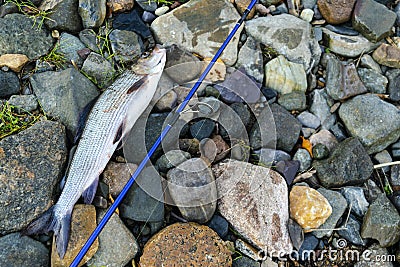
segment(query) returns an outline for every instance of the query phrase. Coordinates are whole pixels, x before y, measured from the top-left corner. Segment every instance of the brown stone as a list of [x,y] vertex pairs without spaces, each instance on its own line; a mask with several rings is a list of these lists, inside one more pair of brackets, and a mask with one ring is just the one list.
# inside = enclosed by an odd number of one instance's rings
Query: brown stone
[[216,162],[221,160],[226,157],[229,152],[230,152],[229,147],[229,146],[223,139],[220,135],[216,135],[211,139],[207,138],[203,139],[200,143],[200,150],[202,157],[208,158],[207,159],[211,162]]
[[356,0],[318,0],[317,4],[321,14],[326,20],[328,23],[335,24],[340,24],[349,21],[351,18],[352,11],[356,2]]
[[294,186],[290,193],[290,217],[296,221],[303,229],[305,232],[309,232],[317,228],[323,224],[328,218],[332,212],[332,208],[328,201],[324,196],[314,189],[310,188],[306,186]]
[[[63,259],[60,258],[57,252],[54,237],[53,239],[51,257],[51,267],[68,267],[72,262],[91,234],[97,225],[96,220],[96,211],[94,206],[88,205],[78,204],[77,206],[76,204],[72,213],[70,235],[66,253]],[[98,240],[97,238],[86,254],[83,258],[79,265],[80,267],[89,260],[96,252],[98,248]]]
[[20,72],[23,67],[29,60],[29,59],[26,55],[20,54],[4,54],[0,56],[0,67],[6,66],[15,72]]
[[216,179],[218,195],[219,199],[218,206],[220,213],[230,222],[234,229],[240,233],[247,241],[258,248],[275,256],[276,252],[284,253],[288,254],[292,252],[292,247],[287,226],[289,218],[288,205],[288,194],[287,185],[284,179],[276,172],[264,167],[255,165],[245,162],[233,160],[227,160],[213,166],[213,169]]
[[[226,67],[224,63],[221,59],[218,59],[207,75],[205,79],[211,82],[214,82],[221,81],[225,80],[226,72]],[[204,62],[204,67],[202,71],[203,72],[211,62],[212,58],[205,58],[203,62]]]
[[107,165],[103,174],[103,180],[109,187],[110,194],[114,197],[118,196],[127,182],[130,178],[133,173],[137,168],[137,165],[130,163],[121,163],[109,162]]
[[373,52],[372,56],[374,60],[383,65],[394,68],[400,68],[400,48],[386,44],[382,44]]
[[134,5],[134,0],[111,0],[109,4],[113,13],[118,12],[123,12],[128,11],[132,9]]
[[232,261],[231,254],[224,242],[215,232],[208,227],[194,223],[176,223],[163,229],[149,240],[146,244],[143,250],[143,254],[140,259],[140,267],[147,267],[161,266],[168,267],[184,267],[189,266],[198,267],[202,266],[213,267],[227,267],[232,266]]
[[[238,11],[242,16],[244,12],[247,8],[251,1],[252,0],[235,0],[236,7]],[[253,7],[250,11],[250,12],[246,18],[247,20],[252,19],[255,13],[255,7]]]

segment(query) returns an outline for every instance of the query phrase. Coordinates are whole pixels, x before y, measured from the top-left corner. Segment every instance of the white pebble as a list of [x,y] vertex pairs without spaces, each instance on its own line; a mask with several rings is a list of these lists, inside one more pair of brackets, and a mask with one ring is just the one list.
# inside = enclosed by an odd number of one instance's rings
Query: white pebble
[[313,10],[309,9],[303,9],[300,15],[300,18],[308,22],[311,22],[313,18],[314,12]]
[[156,16],[160,16],[164,14],[169,11],[169,7],[167,6],[164,6],[157,8],[154,13],[155,13]]

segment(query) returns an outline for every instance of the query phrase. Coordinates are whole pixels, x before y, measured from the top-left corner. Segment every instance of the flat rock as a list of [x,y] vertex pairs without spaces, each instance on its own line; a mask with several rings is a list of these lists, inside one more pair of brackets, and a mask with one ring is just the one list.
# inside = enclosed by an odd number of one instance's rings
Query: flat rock
[[330,190],[323,188],[319,188],[317,191],[325,197],[328,201],[332,208],[332,214],[328,218],[318,229],[319,230],[312,233],[318,238],[329,237],[333,234],[333,229],[336,228],[336,225],[344,213],[347,207],[347,203],[345,198],[343,197],[341,193],[336,191]]
[[[33,26],[34,21],[27,16],[20,14],[10,14],[0,19],[0,55],[5,54],[23,54],[32,59],[45,55],[51,48],[53,44],[52,38],[49,32],[43,27],[36,30],[36,26]],[[35,27],[35,30],[31,29]]]
[[12,95],[8,101],[10,105],[17,107],[17,111],[18,113],[31,112],[37,109],[38,105],[37,99],[36,96],[32,95]]
[[349,21],[351,18],[351,16],[356,0],[352,0],[348,1],[344,0],[331,1],[327,0],[319,0],[317,1],[319,10],[321,14],[328,23],[335,24],[340,24]]
[[348,186],[346,187],[341,187],[340,191],[346,200],[349,207],[351,206],[351,212],[353,213],[360,218],[362,218],[368,210],[369,204],[365,197],[363,188],[361,187]]
[[312,27],[308,22],[288,14],[256,18],[246,22],[245,27],[247,34],[254,38],[255,40],[273,48],[280,54],[284,55],[289,61],[302,64],[305,70],[311,69],[313,67],[318,65],[321,54],[321,50],[317,41],[313,38],[311,33]]
[[140,36],[133,31],[121,30],[116,29],[111,32],[109,36],[111,44],[111,46],[117,60],[124,63],[130,63],[139,57],[141,54]]
[[216,209],[217,192],[214,175],[202,158],[192,158],[182,163],[175,168],[168,171],[167,175],[169,192],[174,203],[179,209],[183,217],[189,221],[194,221],[202,223],[210,220]]
[[26,236],[22,236],[18,233],[13,233],[8,235],[0,237],[0,266],[19,266],[42,267],[49,267],[49,262],[48,260],[49,256],[49,252],[47,248],[41,243],[31,238]]
[[307,105],[307,101],[306,96],[304,92],[297,91],[293,91],[293,92],[287,94],[281,95],[278,99],[278,104],[285,108],[286,110],[291,111],[302,111],[306,109]]
[[29,60],[29,59],[26,55],[22,54],[2,54],[4,55],[0,55],[0,68],[5,66],[15,72],[20,72],[24,66]]
[[93,77],[97,85],[101,88],[105,88],[112,83],[112,79],[116,76],[116,72],[110,62],[100,55],[94,52],[91,52],[84,62],[82,66],[81,71],[85,73],[91,77]]
[[373,0],[361,0],[357,1],[355,6],[352,19],[352,23],[353,27],[368,39],[373,42],[379,41],[391,34],[391,29],[395,23],[397,17],[395,12],[391,11],[385,6]]
[[[186,49],[191,52],[195,52],[205,57],[212,57],[223,42],[228,34],[233,28],[240,17],[234,6],[227,0],[222,1],[204,0],[195,0],[184,4],[166,14],[155,19],[151,25],[153,31],[158,42],[168,45],[168,44],[179,43]],[[222,60],[228,65],[232,65],[236,62],[237,56],[237,46],[239,41],[239,37],[243,27],[240,27],[234,38],[228,45],[221,57]]]
[[44,0],[39,7],[40,10],[45,11],[51,11],[47,17],[49,18],[44,20],[45,25],[51,30],[65,31],[74,33],[79,32],[82,28],[82,20],[78,12],[79,0],[66,0],[60,1],[48,0]]
[[400,48],[386,44],[382,44],[373,52],[372,56],[375,61],[382,65],[394,68],[400,68]]
[[[386,92],[386,88],[388,84],[388,78],[376,71],[371,69],[363,68],[358,68],[357,71],[362,82],[368,90],[370,93],[385,94]],[[400,100],[400,96],[399,99],[397,100]]]
[[18,94],[20,89],[20,85],[18,76],[15,73],[11,72],[5,72],[0,70],[0,98],[2,98],[7,97],[11,95]]
[[109,192],[113,197],[117,197],[121,192],[123,188],[128,181],[131,176],[137,168],[137,165],[130,163],[118,163],[110,161],[107,165],[103,173],[103,182],[109,186]]
[[360,63],[360,67],[366,68],[369,69],[374,70],[379,73],[382,74],[382,71],[380,65],[373,59],[371,55],[365,54],[361,57]]
[[369,177],[372,173],[373,169],[373,165],[369,157],[364,148],[357,138],[348,138],[337,145],[336,149],[331,154],[329,158],[324,160],[314,161],[313,166],[316,170],[320,181],[323,186],[328,188],[349,185],[363,184]]
[[289,196],[290,206],[290,217],[296,221],[303,229],[305,232],[309,232],[321,226],[328,218],[332,213],[332,208],[327,199],[320,193],[314,189],[310,188],[306,186],[294,186],[291,191]]
[[382,247],[388,247],[393,245],[399,241],[400,237],[400,233],[398,230],[400,226],[400,216],[394,205],[391,203],[384,193],[382,193],[372,203],[364,217],[364,218],[361,230],[361,236],[364,238],[371,238],[379,241],[379,245]]
[[388,80],[389,80],[389,84],[388,88],[389,98],[393,101],[400,101],[400,70],[398,69],[393,69],[389,70],[385,73]]
[[299,114],[296,118],[301,122],[303,126],[308,127],[313,129],[317,129],[321,124],[320,120],[318,117],[311,113],[307,111],[303,111],[303,112]]
[[232,262],[231,253],[223,241],[219,238],[217,234],[208,227],[192,223],[176,223],[163,229],[151,238],[146,244],[143,250],[143,254],[140,258],[140,267],[168,266],[185,267],[189,264],[194,267],[207,266],[213,267],[228,266],[232,266]]
[[262,83],[264,78],[264,72],[262,66],[263,61],[263,57],[260,45],[255,39],[249,36],[246,41],[240,49],[235,67],[238,68],[243,67],[247,75],[253,77],[257,82]]
[[57,52],[63,55],[68,62],[74,62],[78,65],[81,66],[83,62],[83,59],[78,55],[77,51],[78,51],[85,48],[86,47],[79,39],[79,38],[73,35],[64,32],[60,34],[59,45],[57,49]]
[[[116,213],[114,213],[101,232],[98,238],[98,250],[88,262],[86,265],[95,267],[98,266],[123,266],[127,265],[139,250],[139,246],[131,231],[126,227]],[[97,215],[97,221],[100,221],[104,214],[104,212]]]
[[320,119],[321,123],[323,129],[329,129],[335,124],[336,120],[336,114],[330,112],[331,106],[333,102],[332,98],[328,95],[326,88],[322,89],[317,89],[313,90],[310,108],[309,110]]
[[268,62],[265,66],[265,86],[274,90],[281,94],[287,94],[296,91],[305,92],[307,88],[307,80],[305,70],[301,64],[291,62],[287,60],[284,56],[281,55],[276,58]]
[[21,230],[30,222],[37,217],[51,206],[53,198],[53,194],[59,180],[63,175],[67,152],[66,144],[65,129],[60,123],[48,121],[40,121],[29,128],[15,135],[8,136],[0,141],[0,178],[0,219],[2,223],[0,225],[0,234],[4,234]]
[[[228,160],[214,166],[213,169],[216,179],[219,200],[218,207],[220,212],[230,223],[236,231],[250,243],[266,252],[277,251],[281,253],[288,254],[292,252],[292,247],[287,226],[289,215],[288,193],[285,179],[276,172],[264,167],[253,165],[249,163],[233,160]],[[244,177],[248,177],[248,179],[241,179]]]
[[325,28],[322,28],[323,37],[324,43],[329,49],[331,51],[342,56],[349,57],[357,57],[364,53],[368,53],[380,45],[380,43],[375,43],[371,42],[367,39],[361,35],[355,36],[343,35],[335,33]]
[[106,14],[106,0],[99,0],[101,1],[93,0],[79,0],[79,4],[78,9],[79,14],[82,19],[82,23],[84,28],[96,28],[102,25],[104,21]]
[[342,104],[339,110],[339,115],[351,136],[358,138],[365,148],[368,154],[379,152],[398,139],[400,135],[400,115],[397,108],[393,105],[386,102],[374,95],[359,95]]
[[34,74],[30,79],[33,89],[46,114],[53,117],[57,118],[65,125],[72,135],[75,134],[78,124],[79,114],[89,102],[99,95],[96,86],[92,83],[82,74],[77,70],[73,68],[69,68],[60,72],[53,72],[53,71]]

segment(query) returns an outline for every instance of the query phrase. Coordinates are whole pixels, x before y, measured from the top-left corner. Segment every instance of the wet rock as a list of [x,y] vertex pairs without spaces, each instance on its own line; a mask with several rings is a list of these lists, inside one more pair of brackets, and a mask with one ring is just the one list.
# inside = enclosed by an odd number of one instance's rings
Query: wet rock
[[109,36],[111,44],[111,46],[117,60],[124,63],[130,63],[136,59],[140,56],[142,52],[140,44],[140,37],[136,33],[131,31],[121,30],[115,29],[117,30],[113,30]]
[[191,263],[194,266],[208,266],[212,267],[231,266],[232,262],[231,253],[223,242],[216,233],[206,226],[199,225],[195,223],[176,223],[163,229],[151,238],[146,244],[143,250],[143,254],[140,259],[140,266],[144,267],[163,266],[186,266]]
[[321,130],[317,133],[313,134],[309,139],[310,142],[312,143],[313,147],[317,145],[317,144],[321,144],[325,145],[328,149],[329,151],[333,151],[336,147],[338,143],[337,139],[336,138],[330,131],[324,129],[322,130]]
[[179,150],[170,150],[159,158],[156,163],[156,167],[159,171],[163,173],[167,173],[169,169],[171,169],[178,166],[178,165],[191,158],[191,155],[187,152],[186,152]]
[[[191,52],[195,52],[205,57],[212,57],[225,39],[228,34],[233,28],[240,17],[233,5],[229,1],[195,0],[184,4],[164,15],[158,18],[150,25],[159,43],[168,44],[178,43]],[[236,62],[237,56],[237,47],[242,26],[238,31],[236,36],[228,45],[221,57],[222,61],[228,65],[232,65]],[[172,26],[176,31],[170,31]],[[174,34],[178,32],[181,34]]]
[[52,71],[34,74],[30,79],[33,89],[43,109],[47,115],[57,118],[65,125],[70,132],[71,136],[75,134],[78,124],[79,115],[85,106],[99,94],[95,85],[90,82],[86,77],[74,68],[70,68],[59,72],[54,72]]
[[[288,194],[285,180],[277,173],[267,168],[240,161],[229,160],[218,164],[213,167],[213,171],[215,175],[219,199],[218,207],[220,212],[240,234],[253,245],[265,251],[275,250],[287,254],[291,253],[292,247],[287,227],[287,223],[289,218],[288,209]],[[243,176],[248,177],[246,180],[242,179]]]
[[193,137],[201,141],[202,139],[210,137],[210,136],[214,130],[215,124],[216,123],[209,119],[204,119],[197,121],[197,122],[190,126],[190,132],[192,136]]
[[20,85],[18,76],[12,72],[5,72],[0,70],[0,98],[2,98],[7,97],[11,95],[17,94],[19,93]]
[[156,170],[152,167],[148,167],[142,171],[136,180],[134,185],[130,188],[120,207],[121,213],[121,217],[137,221],[149,222],[155,222],[162,221],[164,217],[164,203],[163,205],[164,196],[161,182],[161,178]]
[[4,234],[21,230],[30,222],[37,217],[51,206],[53,197],[53,193],[56,188],[58,181],[62,177],[67,153],[65,133],[64,127],[59,123],[48,121],[41,121],[29,128],[17,134],[5,138],[0,141],[0,178],[0,219],[2,222],[0,226],[0,234]]
[[116,72],[110,62],[97,53],[91,52],[84,62],[81,71],[85,73],[91,77],[95,80],[97,85],[101,88],[105,88],[111,84],[112,80],[116,76]]
[[380,74],[382,74],[382,71],[379,65],[370,55],[366,54],[362,56],[360,62],[360,66],[365,68],[373,70]]
[[329,158],[324,160],[314,161],[313,166],[316,170],[320,181],[323,186],[328,188],[335,187],[339,187],[345,185],[355,185],[364,183],[372,173],[373,169],[373,165],[369,157],[364,148],[357,138],[348,138],[337,145],[336,149],[331,154]]
[[307,22],[294,16],[286,14],[257,18],[246,22],[245,28],[248,35],[252,36],[257,41],[263,44],[271,47],[284,56],[290,61],[294,63],[299,63],[303,65],[304,70],[310,69],[318,64],[321,53],[321,51],[317,42],[312,36],[311,31],[311,25]]
[[268,62],[265,66],[265,76],[266,74],[265,85],[266,87],[274,90],[280,94],[287,94],[296,91],[305,92],[307,88],[307,81],[306,74],[301,64],[293,63],[289,61],[283,56],[280,55],[276,58]]
[[[358,68],[358,73],[361,80],[370,93],[374,93],[381,94],[385,94],[386,92],[386,88],[388,83],[388,79],[383,75],[379,73],[374,70],[365,68]],[[399,99],[400,101],[400,96]]]
[[388,9],[387,7],[372,0],[359,0],[355,5],[352,19],[352,23],[353,27],[368,39],[373,42],[377,42],[390,35],[392,26],[393,26],[397,18],[396,13]]
[[348,131],[353,137],[357,137],[366,149],[369,154],[379,152],[398,139],[400,135],[400,115],[396,107],[382,100],[378,97],[374,95],[359,95],[342,104],[339,110],[339,115]]
[[29,59],[26,55],[22,54],[2,54],[4,55],[0,55],[0,68],[1,68],[5,66],[15,72],[20,72],[24,66],[29,60]]
[[57,52],[63,54],[66,60],[69,62],[73,61],[74,62],[80,66],[83,62],[83,60],[79,55],[77,52],[78,51],[85,48],[85,46],[78,38],[73,35],[63,32],[60,37],[59,43],[59,47],[57,48]]
[[361,94],[367,92],[367,89],[362,82],[359,77],[354,63],[348,63],[342,62],[332,56],[328,61],[326,72],[327,73],[326,82],[326,89],[328,94],[335,100],[344,100],[350,97]]
[[398,69],[390,69],[392,70],[388,70],[385,74],[389,81],[388,91],[389,95],[389,98],[393,101],[400,101],[400,70]]
[[301,111],[306,109],[306,100],[307,102],[306,96],[304,92],[294,91],[292,92],[287,94],[281,95],[278,99],[278,104],[284,107],[286,110],[291,111]]
[[49,259],[49,252],[47,248],[41,243],[31,238],[26,236],[22,236],[18,233],[13,233],[8,235],[0,237],[0,266],[20,266],[43,267],[49,267],[48,257]]
[[400,232],[396,229],[399,229],[400,225],[400,216],[397,210],[389,200],[383,192],[374,201],[370,206],[364,217],[361,232],[361,236],[364,238],[370,238],[378,240],[381,247],[386,247],[391,246],[398,242],[400,238]]
[[147,0],[136,0],[135,2],[144,10],[150,12],[154,12],[157,8],[157,3],[155,2],[150,1],[150,2]]
[[[142,0],[143,1],[125,0],[110,0],[110,6],[113,13],[130,11],[133,7],[135,2],[139,4],[139,6],[142,6],[142,2],[145,2]],[[157,6],[156,2],[151,2],[152,4],[152,6]],[[148,3],[149,3],[148,0],[144,0]]]
[[304,111],[297,116],[297,119],[301,122],[303,126],[308,127],[313,129],[317,129],[320,125],[321,123],[319,118],[313,114],[307,111]]
[[400,48],[393,46],[385,44],[381,44],[373,53],[372,56],[375,61],[382,65],[394,68],[400,68]]
[[389,259],[390,255],[387,249],[381,247],[377,244],[374,244],[367,248],[367,249],[369,253],[365,253],[368,254],[366,258],[361,257],[360,261],[356,263],[355,263],[354,267],[367,267],[371,266],[378,267],[392,267],[394,266],[392,262],[379,260],[377,259],[382,259],[384,258]]
[[38,103],[36,97],[33,95],[14,95],[10,97],[9,101],[8,101],[10,105],[17,107],[18,107],[17,110],[18,113],[31,112],[37,109],[38,105]]
[[359,187],[347,186],[349,187],[341,187],[340,191],[346,200],[349,207],[351,206],[351,212],[360,218],[362,218],[368,210],[369,204],[365,197],[363,188]]
[[101,26],[104,21],[106,14],[106,0],[97,1],[87,0],[79,0],[79,4],[78,9],[79,14],[82,19],[82,23],[84,28],[96,28],[100,26]]
[[351,18],[351,16],[356,0],[347,1],[345,0],[332,1],[326,0],[318,0],[318,7],[321,14],[328,23],[335,24],[340,24],[349,21]]
[[330,105],[331,107],[333,101],[329,95],[327,94],[326,89],[321,89],[317,90],[317,89],[313,91],[312,97],[312,101],[309,110],[320,119],[322,126],[323,129],[330,129],[334,124],[336,120],[336,115],[331,113],[330,110]]
[[[138,12],[137,9],[132,9],[132,11],[124,13],[120,13],[116,15],[115,19],[113,21],[113,28],[118,30],[125,31],[130,31],[134,32],[144,39],[149,39],[147,40],[151,43],[155,43],[154,42],[152,35],[148,26],[142,21]],[[133,41],[128,39],[125,42],[125,44],[129,45],[129,43]]]
[[262,83],[264,78],[264,73],[262,65],[263,59],[261,50],[260,45],[255,39],[249,36],[244,44],[240,49],[235,67],[238,68],[243,67],[247,75],[253,77],[257,82]]
[[[109,186],[109,192],[113,197],[117,197],[121,192],[123,188],[128,181],[131,176],[137,168],[137,165],[130,163],[118,163],[110,161],[107,165],[103,173],[103,182]],[[108,197],[107,195],[104,197]]]
[[347,222],[348,223],[344,222],[339,228],[343,228],[339,230],[338,229],[337,233],[348,241],[355,245],[362,246],[366,246],[367,242],[361,237],[360,233],[361,227],[361,223],[354,218],[354,217],[350,215]]
[[53,42],[49,32],[43,27],[36,30],[32,30],[34,21],[30,18],[21,14],[10,14],[0,19],[0,55],[7,54],[23,54],[32,59],[37,58],[47,53],[51,49]]
[[215,183],[214,175],[208,167],[205,161],[199,158],[192,158],[182,163],[167,173],[168,185],[169,192],[175,204],[179,209],[183,217],[188,220],[203,223],[210,220],[216,209],[217,191]]
[[[96,254],[87,262],[88,266],[124,266],[130,262],[132,258],[136,255],[139,250],[139,246],[135,238],[128,228],[124,224],[121,220],[116,213],[114,213],[101,232],[98,238],[99,245]],[[97,221],[100,221],[103,216],[104,212],[97,216]]]
[[320,227],[328,218],[332,213],[332,208],[327,199],[320,193],[314,189],[310,188],[306,186],[294,186],[291,191],[289,196],[290,208],[290,217],[296,221],[303,229],[305,232],[309,232],[316,228]]
[[312,159],[310,154],[307,150],[303,149],[298,149],[294,156],[293,155],[293,160],[296,160],[300,162],[300,166],[299,170],[300,172],[305,171],[311,166]]
[[38,8],[43,11],[51,11],[48,16],[48,19],[44,20],[45,25],[51,30],[65,31],[70,32],[79,32],[82,28],[82,21],[78,11],[79,0],[69,0],[57,1],[45,0]]
[[324,43],[329,49],[331,51],[342,56],[349,57],[357,57],[364,53],[364,54],[369,52],[378,47],[380,43],[374,43],[369,41],[365,37],[361,36],[351,36],[338,34],[331,31],[325,28],[322,28],[323,37]]
[[[77,204],[74,207],[71,218],[71,225],[69,239],[66,253],[63,259],[60,259],[56,249],[55,238],[53,237],[52,247],[51,254],[51,266],[56,267],[60,267],[69,266],[75,258],[75,257],[84,245],[86,241],[94,230],[96,226],[96,211],[94,206],[90,205]],[[97,238],[86,254],[83,258],[81,262],[85,263],[95,254],[98,249],[99,244]]]
[[313,156],[314,159],[319,160],[327,158],[329,155],[329,150],[324,144],[320,143],[319,143],[314,146],[313,146],[312,150]]
[[326,221],[320,226],[318,231],[314,231],[313,234],[318,238],[327,237],[329,238],[332,234],[334,229],[337,223],[344,213],[347,207],[347,203],[345,198],[343,197],[341,193],[323,188],[319,188],[317,191],[325,197],[328,201],[332,208],[332,213]]
[[208,223],[207,226],[211,228],[213,230],[222,238],[223,238],[228,234],[229,228],[229,224],[227,220],[221,216],[215,214]]

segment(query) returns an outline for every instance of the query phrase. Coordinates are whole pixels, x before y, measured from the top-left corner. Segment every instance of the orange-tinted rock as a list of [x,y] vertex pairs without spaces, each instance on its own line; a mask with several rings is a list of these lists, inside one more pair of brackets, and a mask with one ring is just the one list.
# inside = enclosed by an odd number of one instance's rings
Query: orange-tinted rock
[[232,261],[231,254],[224,242],[215,232],[208,227],[194,223],[176,223],[163,229],[149,240],[144,247],[143,254],[140,259],[140,267],[147,267],[161,266],[168,267],[185,267],[189,266],[198,267],[202,266],[213,267],[227,267],[232,265]]
[[128,11],[132,9],[134,5],[134,0],[111,0],[109,4],[113,13],[116,12],[123,12]]
[[[236,7],[238,11],[242,16],[244,12],[247,8],[251,1],[252,0],[235,0]],[[247,20],[252,19],[255,13],[255,8],[253,7],[250,11],[250,12],[246,18]]]
[[294,219],[303,229],[305,232],[309,232],[317,228],[325,222],[332,212],[332,208],[327,200],[324,196],[314,189],[310,188],[306,186],[294,186],[291,191],[289,196],[290,202],[290,217]]
[[350,20],[352,12],[353,9],[356,2],[356,0],[333,0],[335,1],[327,0],[318,0],[318,7],[322,16],[323,16],[328,23],[334,24],[338,24],[343,23]]
[[29,59],[26,55],[20,54],[4,54],[0,56],[0,67],[6,66],[15,72],[20,72],[23,67],[29,60]]
[[[57,252],[54,237],[53,240],[51,256],[51,267],[67,267],[71,264],[75,257],[83,246],[97,225],[96,220],[96,211],[94,206],[88,205],[78,204],[77,206],[76,204],[72,213],[70,235],[67,250],[65,255],[63,259],[60,258]],[[89,260],[96,252],[98,248],[98,240],[97,238],[80,263],[79,266],[81,266]]]
[[389,67],[396,68],[400,68],[400,48],[386,44],[381,44],[373,53],[373,59],[378,62],[378,63]]

